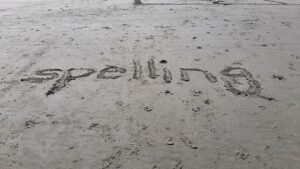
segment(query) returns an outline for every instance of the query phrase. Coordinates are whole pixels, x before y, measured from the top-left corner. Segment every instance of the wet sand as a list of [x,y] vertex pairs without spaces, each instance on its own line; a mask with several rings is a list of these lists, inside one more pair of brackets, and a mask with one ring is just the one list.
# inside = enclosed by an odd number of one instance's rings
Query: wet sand
[[300,6],[297,1],[285,0],[226,0],[215,3],[211,1],[144,0],[144,5],[136,6],[129,0],[46,0],[0,10],[0,169],[117,169],[197,169],[201,168],[238,169],[253,169],[257,168],[276,169],[297,169],[300,165],[300,24]]

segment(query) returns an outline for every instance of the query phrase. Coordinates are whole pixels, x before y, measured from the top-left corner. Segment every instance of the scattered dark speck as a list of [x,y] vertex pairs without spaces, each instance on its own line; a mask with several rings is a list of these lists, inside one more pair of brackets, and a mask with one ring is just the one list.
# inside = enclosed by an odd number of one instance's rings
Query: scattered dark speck
[[270,97],[265,99],[269,100],[267,101],[271,101],[276,100],[274,98]]
[[95,123],[92,123],[89,127],[88,129],[90,130],[99,125],[100,124]]
[[206,99],[204,103],[208,105],[212,103],[212,100],[211,102],[208,98],[207,101]]
[[59,124],[59,122],[57,121],[53,121],[52,124]]
[[281,80],[285,80],[285,77],[281,75],[273,75],[272,78],[275,79]]
[[25,123],[25,127],[30,128],[35,126],[33,125],[39,124],[39,123],[32,120],[27,121]]
[[173,138],[171,137],[169,137],[166,143],[168,145],[174,145]]
[[108,29],[106,30],[112,29],[110,27],[106,26],[107,27],[101,27],[104,29]]
[[163,93],[173,95],[173,93],[171,91],[167,90]]
[[192,108],[193,113],[194,112],[198,112],[201,111],[201,108],[199,107],[194,107],[196,108]]
[[264,106],[258,106],[260,109],[265,110],[267,108]]
[[152,111],[153,107],[149,106],[145,106],[144,109],[144,110],[148,112]]
[[162,60],[158,63],[165,64],[167,63],[167,60]]
[[67,149],[70,150],[74,149],[74,147],[72,146]]
[[240,152],[236,153],[237,156],[243,160],[245,160],[249,158],[250,154],[243,152]]
[[191,91],[193,96],[200,96],[202,93],[202,91],[198,90],[194,90],[192,91]]

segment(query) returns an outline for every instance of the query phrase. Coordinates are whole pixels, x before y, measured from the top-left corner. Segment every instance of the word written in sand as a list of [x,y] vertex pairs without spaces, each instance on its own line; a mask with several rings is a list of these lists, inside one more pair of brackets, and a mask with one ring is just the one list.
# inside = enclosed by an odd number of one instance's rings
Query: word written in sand
[[[52,95],[58,92],[69,85],[69,82],[82,78],[87,77],[93,74],[97,73],[96,78],[101,79],[115,80],[123,76],[128,72],[125,68],[117,66],[108,65],[100,71],[90,68],[73,68],[65,70],[59,69],[48,69],[38,70],[34,72],[34,76],[33,76],[20,80],[24,82],[37,83],[41,83],[57,79],[46,93],[46,96]],[[239,95],[246,96],[254,96],[269,100],[275,100],[272,98],[261,95],[262,88],[261,85],[258,81],[254,79],[252,75],[247,69],[238,67],[227,67],[219,73],[223,76],[222,80],[223,80],[228,91],[232,93],[237,96]],[[180,78],[183,81],[190,81],[190,76],[191,72],[198,72],[204,75],[205,78],[211,83],[217,83],[218,81],[217,77],[208,71],[197,68],[179,68]],[[132,78],[136,80],[142,79],[143,70],[139,60],[133,60],[133,71]],[[150,59],[147,63],[148,73],[149,78],[155,79],[158,77],[157,70],[154,59]],[[171,71],[167,68],[163,68],[163,81],[166,83],[171,83],[173,79]],[[239,89],[240,81],[245,81],[248,88],[244,89]]]

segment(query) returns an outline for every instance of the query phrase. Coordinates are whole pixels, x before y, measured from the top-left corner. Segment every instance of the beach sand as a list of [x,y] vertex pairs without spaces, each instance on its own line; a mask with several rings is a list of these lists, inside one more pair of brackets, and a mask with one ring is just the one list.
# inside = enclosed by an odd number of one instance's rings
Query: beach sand
[[144,5],[134,6],[131,0],[43,0],[34,2],[18,4],[0,8],[0,169],[203,169],[297,169],[300,165],[300,33],[300,1],[282,0],[225,0],[216,4],[210,1],[164,0],[143,0]]

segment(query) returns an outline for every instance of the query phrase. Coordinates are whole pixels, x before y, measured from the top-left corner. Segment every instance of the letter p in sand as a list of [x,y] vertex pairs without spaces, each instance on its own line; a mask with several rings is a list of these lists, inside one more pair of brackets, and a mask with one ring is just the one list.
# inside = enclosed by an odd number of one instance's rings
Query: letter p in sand
[[[63,88],[68,86],[70,81],[75,80],[79,78],[87,77],[88,76],[96,72],[94,69],[84,68],[77,69],[73,68],[71,69],[69,69],[63,72],[62,76],[55,82],[51,88],[46,94],[46,96],[48,96],[54,94],[59,91]],[[73,75],[74,71],[78,71],[83,73],[80,74],[75,76]]]

